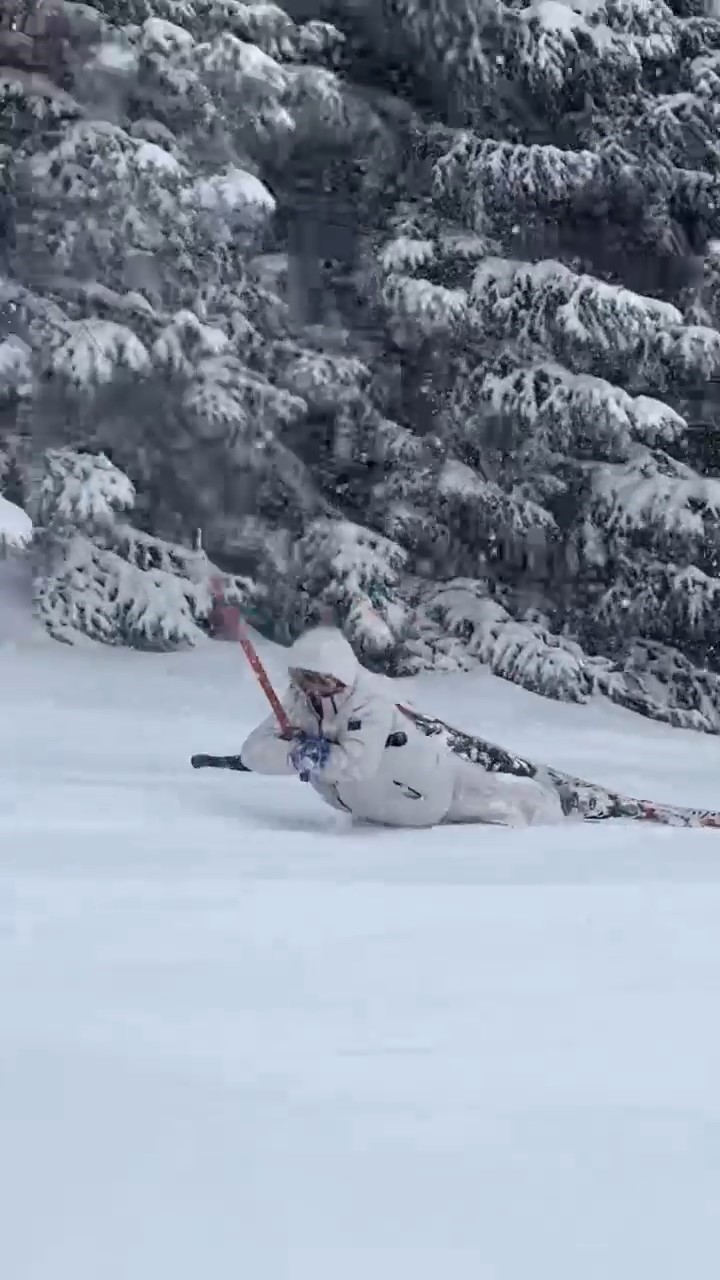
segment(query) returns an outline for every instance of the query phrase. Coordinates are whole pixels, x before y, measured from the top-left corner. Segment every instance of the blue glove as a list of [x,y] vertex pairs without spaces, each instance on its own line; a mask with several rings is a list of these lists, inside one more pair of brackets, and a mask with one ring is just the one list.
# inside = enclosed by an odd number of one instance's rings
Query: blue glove
[[307,781],[311,772],[320,772],[326,764],[330,751],[331,743],[323,737],[306,734],[302,734],[289,752],[289,761],[299,774],[303,781]]

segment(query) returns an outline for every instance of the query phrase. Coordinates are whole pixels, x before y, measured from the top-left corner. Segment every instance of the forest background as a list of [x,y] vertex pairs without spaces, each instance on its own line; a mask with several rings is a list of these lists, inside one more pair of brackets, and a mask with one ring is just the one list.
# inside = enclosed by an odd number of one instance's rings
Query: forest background
[[0,502],[22,507],[34,521],[30,555],[37,611],[54,637],[163,649],[193,643],[210,625],[209,567],[226,574],[228,595],[264,633],[284,642],[331,609],[369,666],[395,674],[487,664],[497,673],[548,696],[581,701],[597,691],[659,720],[720,732],[720,448],[720,13],[702,0],[294,0],[283,8],[234,0],[2,0],[0,14]]

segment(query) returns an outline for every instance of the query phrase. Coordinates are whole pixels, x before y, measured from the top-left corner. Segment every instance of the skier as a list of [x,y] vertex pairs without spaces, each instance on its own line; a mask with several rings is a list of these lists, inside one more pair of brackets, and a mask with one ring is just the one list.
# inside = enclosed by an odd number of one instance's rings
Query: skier
[[442,823],[489,823],[516,826],[559,821],[563,816],[559,798],[532,779],[492,773],[460,757],[421,732],[361,666],[348,642],[336,628],[321,626],[305,632],[289,651],[290,687],[282,701],[294,731],[292,738],[283,735],[272,714],[250,734],[239,753],[243,768],[262,774],[294,774],[309,782],[326,803],[364,821],[397,827],[427,827]]

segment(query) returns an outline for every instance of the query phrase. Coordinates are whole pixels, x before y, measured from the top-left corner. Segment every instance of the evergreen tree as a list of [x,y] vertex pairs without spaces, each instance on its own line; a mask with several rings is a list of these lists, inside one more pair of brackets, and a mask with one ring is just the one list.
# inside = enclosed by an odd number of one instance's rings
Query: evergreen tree
[[71,642],[81,633],[93,640],[151,650],[162,650],[195,643],[200,635],[198,623],[208,615],[211,606],[206,558],[140,534],[122,520],[123,514],[133,506],[135,495],[130,480],[105,457],[63,449],[47,449],[30,485],[30,508],[34,525],[34,544],[36,600],[39,615],[54,638]]
[[[319,152],[328,171],[349,143],[366,152],[383,148],[383,122],[329,68],[340,33],[322,22],[297,25],[273,6],[201,1],[179,5],[159,2],[100,5],[89,36],[94,48],[73,79],[71,96],[13,81],[9,90],[20,105],[13,140],[14,237],[10,256],[18,324],[36,349],[35,393],[22,421],[37,457],[52,448],[108,450],[142,494],[135,516],[146,531],[187,544],[200,525],[210,551],[263,572],[254,551],[253,525],[299,537],[306,522],[331,513],[333,467],[303,447],[308,422],[331,397],[340,366],[325,349],[327,333],[299,331],[288,298],[268,277],[267,226],[278,205],[262,175],[280,183]],[[339,456],[337,438],[351,421],[340,413],[325,452]],[[339,379],[351,382],[360,363],[349,359]]]
[[[608,654],[628,670],[614,696],[633,702],[639,644],[658,669],[644,672],[644,693],[670,683],[669,703],[716,729],[720,719],[706,695],[704,669],[717,667],[710,618],[717,587],[716,485],[688,467],[688,404],[694,390],[716,380],[720,348],[707,281],[705,312],[697,296],[697,262],[718,222],[712,66],[720,28],[716,20],[635,2],[582,6],[398,3],[382,7],[396,38],[395,58],[420,50],[444,122],[426,129],[423,181],[399,202],[380,250],[377,286],[393,337],[422,378],[431,368],[443,471],[414,472],[413,511],[446,524],[444,573],[478,580],[467,592],[466,632],[475,636],[482,616],[488,629],[479,651],[486,660],[497,638],[498,601],[521,621],[529,608],[545,611],[552,631],[573,635],[591,652]],[[567,670],[559,671],[551,642],[541,671],[533,638],[527,634],[525,657],[495,668],[545,692],[568,696]],[[688,658],[683,679],[669,677],[664,645],[677,646]],[[473,604],[479,590],[494,601],[485,614]]]
[[308,603],[307,622],[319,621],[323,611],[329,607],[359,652],[370,665],[381,663],[385,668],[397,660],[407,624],[407,612],[400,597],[402,574],[407,556],[400,546],[389,539],[349,521],[322,519],[310,525],[298,547],[297,556],[299,586]]

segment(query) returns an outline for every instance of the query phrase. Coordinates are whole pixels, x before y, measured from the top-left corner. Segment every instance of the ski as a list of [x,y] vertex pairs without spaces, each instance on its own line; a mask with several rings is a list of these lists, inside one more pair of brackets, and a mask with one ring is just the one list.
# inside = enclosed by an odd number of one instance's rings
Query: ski
[[554,787],[559,796],[564,813],[588,821],[625,818],[649,821],[665,825],[681,827],[720,828],[720,812],[675,805],[667,805],[633,798],[529,760],[481,738],[457,729],[438,718],[426,715],[402,704],[399,709],[429,736],[442,735],[451,750],[491,772],[502,772],[534,778],[543,785]]
[[213,768],[224,769],[241,772],[252,772],[243,764],[240,755],[219,756],[203,753],[192,755],[190,762],[193,769],[206,768]]

